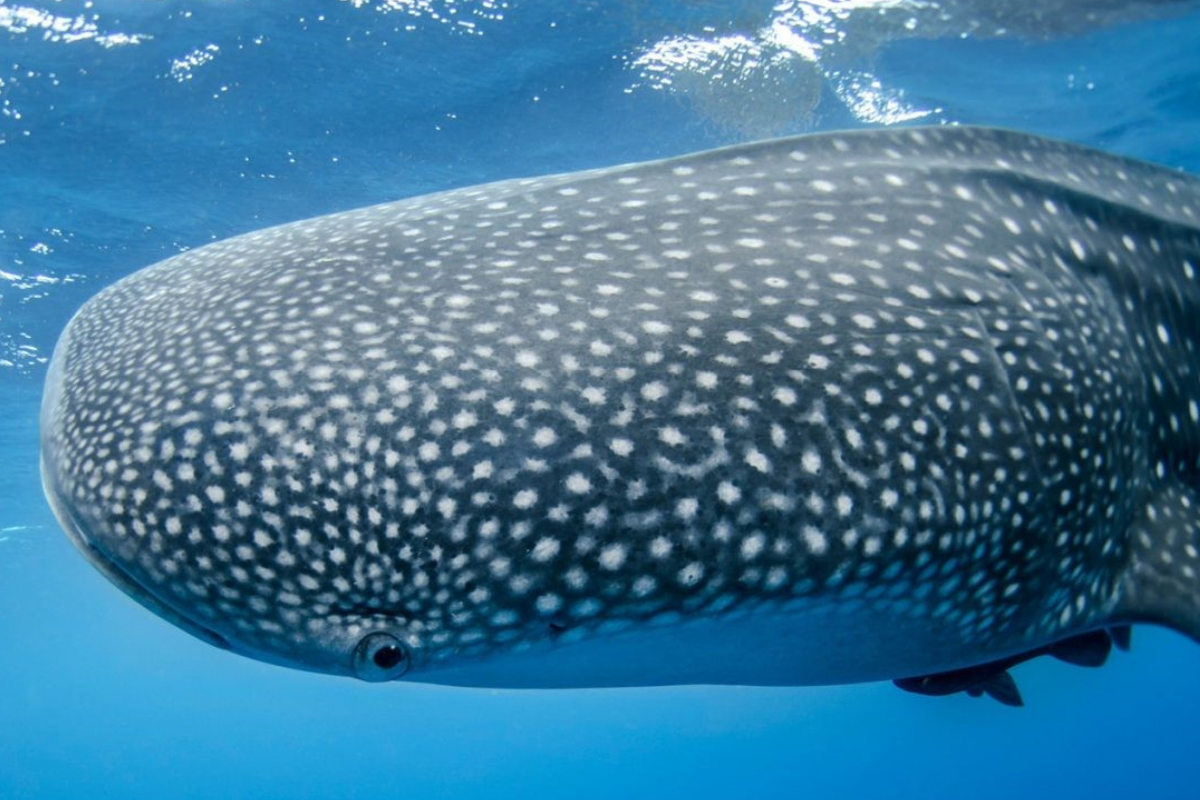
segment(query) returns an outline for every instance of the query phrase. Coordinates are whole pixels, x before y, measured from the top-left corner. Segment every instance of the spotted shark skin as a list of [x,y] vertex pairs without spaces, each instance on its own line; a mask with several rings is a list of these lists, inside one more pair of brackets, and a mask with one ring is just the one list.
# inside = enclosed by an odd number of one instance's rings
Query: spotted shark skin
[[479,686],[548,687],[693,683],[791,685],[879,680],[965,669],[1113,625],[1152,620],[1200,638],[1200,478],[1200,179],[1020,132],[950,127],[818,135],[762,142],[655,162],[483,185],[282,225],[189,251],[129,276],[90,299],[63,332],[49,372],[42,416],[43,478],[52,507],[73,541],[108,578],[152,610],[212,643],[273,663],[337,674]]

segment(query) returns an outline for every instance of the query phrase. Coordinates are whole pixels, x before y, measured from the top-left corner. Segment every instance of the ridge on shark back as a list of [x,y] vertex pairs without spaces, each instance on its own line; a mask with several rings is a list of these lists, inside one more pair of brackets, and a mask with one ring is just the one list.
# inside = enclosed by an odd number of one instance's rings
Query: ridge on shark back
[[1200,179],[1166,169],[1016,132],[962,127],[825,134],[754,143],[661,161],[459,189],[270,228],[186,252],[125,278],[88,301],[63,332],[48,373],[42,416],[42,466],[47,497],[72,540],[103,574],[151,610],[213,644],[277,664],[362,678],[505,687],[625,686],[688,683],[790,685],[897,679],[900,687],[935,695],[963,691],[1020,702],[1006,669],[1039,653],[1096,666],[1136,622],[1158,622],[1200,639]]

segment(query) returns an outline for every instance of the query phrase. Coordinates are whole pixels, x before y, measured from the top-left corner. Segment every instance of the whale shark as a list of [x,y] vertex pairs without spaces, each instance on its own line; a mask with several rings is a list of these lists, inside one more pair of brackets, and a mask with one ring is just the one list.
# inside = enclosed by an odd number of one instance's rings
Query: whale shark
[[185,252],[125,277],[87,301],[62,332],[48,371],[40,422],[45,495],[71,541],[104,576],[150,610],[210,644],[274,664],[373,681],[404,680],[462,686],[532,688],[698,684],[815,685],[887,680],[922,694],[982,693],[1018,705],[1008,668],[1040,654],[1094,667],[1140,623],[1162,624],[1200,641],[1200,178],[1027,133],[969,126],[845,132],[769,140],[661,160],[463,188],[271,227]]

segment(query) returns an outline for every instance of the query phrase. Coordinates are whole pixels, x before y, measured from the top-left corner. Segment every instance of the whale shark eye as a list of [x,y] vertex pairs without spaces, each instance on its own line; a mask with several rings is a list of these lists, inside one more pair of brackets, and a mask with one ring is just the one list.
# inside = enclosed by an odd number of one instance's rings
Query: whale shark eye
[[354,669],[356,676],[365,681],[376,682],[392,680],[405,674],[409,668],[410,660],[408,651],[400,640],[388,633],[372,633],[362,639],[354,650]]

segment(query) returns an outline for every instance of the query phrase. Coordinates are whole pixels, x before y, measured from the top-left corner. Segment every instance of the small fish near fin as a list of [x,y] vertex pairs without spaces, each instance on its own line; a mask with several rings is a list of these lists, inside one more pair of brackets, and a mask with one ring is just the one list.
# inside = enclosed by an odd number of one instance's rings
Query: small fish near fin
[[[1055,642],[1049,645],[994,661],[961,669],[928,675],[894,680],[894,684],[902,690],[930,696],[943,696],[964,692],[972,697],[989,696],[1005,705],[1021,707],[1024,703],[1016,684],[1008,669],[1039,656],[1049,655],[1072,665],[1093,668],[1103,666],[1111,652],[1114,641],[1114,633],[1106,629],[1100,629]],[[1120,626],[1121,642],[1128,646],[1128,626]]]
[[[1118,597],[1112,616],[1123,623],[1148,622],[1165,625],[1200,643],[1200,492],[1176,480],[1167,482],[1143,508],[1140,515],[1131,526],[1129,563],[1118,590]],[[1118,648],[1125,649],[1129,641],[1114,631],[1114,638]]]
[[1114,641],[1114,635],[1108,630],[1097,630],[1055,642],[1047,647],[1047,653],[1057,659],[1076,666],[1095,668],[1105,664],[1111,652]]
[[1006,705],[1022,707],[1023,701],[1015,681],[1009,673],[1008,668],[1040,653],[1009,657],[1002,660],[951,671],[909,678],[896,679],[892,682],[899,688],[909,692],[930,696],[946,696],[963,692],[972,697],[979,697],[985,694]]
[[974,687],[967,690],[967,694],[972,697],[978,697],[986,694],[1002,704],[1013,707],[1023,707],[1024,703],[1015,681],[1009,672],[1002,671],[994,674]]
[[1109,629],[1114,646],[1123,652],[1129,652],[1131,648],[1132,628],[1130,625],[1115,625]]

